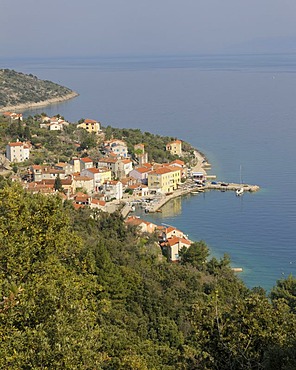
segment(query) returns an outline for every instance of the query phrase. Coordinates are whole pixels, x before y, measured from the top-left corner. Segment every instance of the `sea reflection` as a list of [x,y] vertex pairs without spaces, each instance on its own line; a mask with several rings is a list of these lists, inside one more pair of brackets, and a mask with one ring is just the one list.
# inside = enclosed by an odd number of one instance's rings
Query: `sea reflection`
[[167,203],[161,208],[161,213],[163,217],[173,217],[181,214],[182,210],[182,201],[181,197],[178,197],[171,200]]

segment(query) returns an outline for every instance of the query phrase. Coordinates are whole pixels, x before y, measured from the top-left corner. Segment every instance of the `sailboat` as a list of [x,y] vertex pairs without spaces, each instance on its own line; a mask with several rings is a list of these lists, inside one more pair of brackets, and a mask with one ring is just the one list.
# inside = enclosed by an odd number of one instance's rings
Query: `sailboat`
[[[242,185],[240,188],[236,189],[236,196],[240,196],[243,195],[244,191],[244,189]],[[242,170],[242,166],[240,164],[240,184],[242,184],[242,176],[241,174]]]

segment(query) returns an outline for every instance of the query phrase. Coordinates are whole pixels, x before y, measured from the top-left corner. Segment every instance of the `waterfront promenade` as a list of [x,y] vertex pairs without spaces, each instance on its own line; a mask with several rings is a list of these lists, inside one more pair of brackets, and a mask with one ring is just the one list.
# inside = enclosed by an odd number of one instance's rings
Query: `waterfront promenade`
[[[150,194],[147,198],[130,196],[125,202],[125,204],[121,211],[124,218],[132,211],[132,205],[141,203],[142,202],[145,208],[145,211],[150,213],[161,212],[161,209],[166,203],[175,198],[192,193],[194,194],[201,193],[213,190],[217,190],[222,192],[227,191],[235,191],[243,187],[244,192],[256,192],[261,188],[257,185],[217,182],[208,180],[216,178],[216,175],[207,175],[207,170],[211,168],[211,166],[207,161],[207,160],[199,151],[195,150],[195,163],[191,170],[192,173],[197,172],[202,173],[204,177],[208,179],[204,184],[197,184],[193,179],[187,179],[184,183],[180,184],[178,189],[171,193],[151,196]],[[148,198],[150,202],[147,202]]]

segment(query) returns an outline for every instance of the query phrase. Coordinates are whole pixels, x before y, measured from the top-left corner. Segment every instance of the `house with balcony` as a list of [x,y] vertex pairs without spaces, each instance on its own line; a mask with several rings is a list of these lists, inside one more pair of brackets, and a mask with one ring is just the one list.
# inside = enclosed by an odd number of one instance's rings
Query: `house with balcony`
[[155,170],[148,173],[148,186],[151,192],[152,191],[163,193],[163,194],[170,193],[177,189],[179,184],[181,183],[181,173],[180,169],[175,167],[168,166],[166,167],[161,167]]
[[119,177],[118,174],[120,170],[120,162],[118,158],[111,156],[107,157],[105,157],[98,160],[97,165],[99,167],[105,167],[109,169],[114,175],[115,177]]
[[123,187],[121,182],[119,181],[112,180],[110,181],[105,181],[102,187],[102,192],[106,201],[111,201],[109,200],[115,199],[119,200],[122,199],[123,195]]
[[111,139],[113,140],[105,141],[104,140],[103,146],[103,150],[107,155],[111,153],[113,153],[118,157],[122,157],[127,158],[128,156],[128,150],[126,142],[122,141],[124,140],[116,139]]
[[101,188],[105,181],[111,181],[111,172],[109,169],[105,168],[93,168],[95,167],[91,168],[85,169],[81,171],[81,175],[84,176],[89,177],[93,179],[93,191],[98,192]]
[[83,122],[77,125],[77,128],[81,128],[86,130],[86,131],[90,133],[94,133],[97,134],[101,132],[101,126],[100,122],[97,121],[92,119],[85,119]]
[[139,185],[140,184],[136,184],[134,185],[130,185],[126,187],[129,190],[133,192],[131,193],[135,196],[142,197],[147,197],[149,194],[149,190],[148,186],[147,186],[143,184]]

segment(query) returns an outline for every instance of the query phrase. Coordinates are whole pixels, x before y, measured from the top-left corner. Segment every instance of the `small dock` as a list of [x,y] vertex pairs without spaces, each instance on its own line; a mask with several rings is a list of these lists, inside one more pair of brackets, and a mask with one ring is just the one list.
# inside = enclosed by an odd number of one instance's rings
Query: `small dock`
[[242,184],[236,183],[230,183],[218,182],[216,183],[209,183],[204,186],[204,189],[213,190],[228,191],[228,190],[232,191],[236,191],[238,189],[243,188],[245,192],[255,192],[259,190],[261,188],[257,185]]
[[243,272],[243,268],[239,267],[234,267],[230,269],[234,272],[238,272],[236,273],[240,272]]

